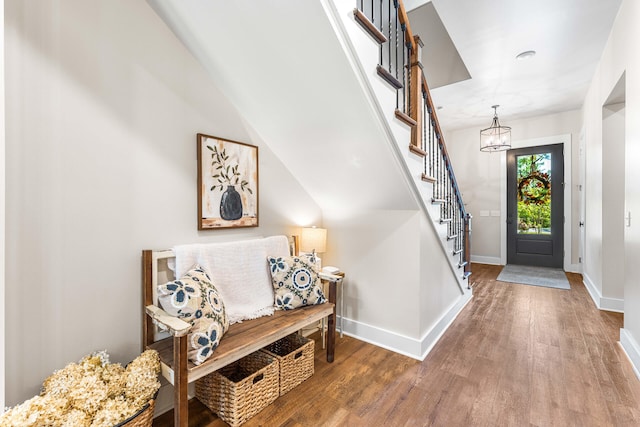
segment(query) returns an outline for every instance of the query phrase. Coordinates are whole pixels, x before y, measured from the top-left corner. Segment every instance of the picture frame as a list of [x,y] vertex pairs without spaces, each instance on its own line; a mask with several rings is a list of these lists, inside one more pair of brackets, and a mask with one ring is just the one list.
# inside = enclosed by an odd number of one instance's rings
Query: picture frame
[[255,227],[259,226],[258,203],[258,187],[259,183],[258,166],[258,147],[253,145],[214,136],[198,133],[197,138],[198,192],[198,230],[249,227]]

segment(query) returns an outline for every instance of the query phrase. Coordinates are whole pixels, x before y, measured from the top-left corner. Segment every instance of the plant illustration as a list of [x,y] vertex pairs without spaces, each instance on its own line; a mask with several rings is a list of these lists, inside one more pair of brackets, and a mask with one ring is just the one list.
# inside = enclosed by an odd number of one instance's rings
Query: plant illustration
[[211,192],[217,189],[223,191],[225,185],[230,185],[234,186],[239,185],[242,191],[247,191],[251,194],[253,194],[248,182],[241,178],[241,174],[238,170],[239,165],[237,163],[234,165],[229,163],[229,157],[227,154],[225,149],[218,150],[216,146],[207,145],[207,149],[211,151],[212,164],[215,174],[211,177],[217,180],[218,184],[213,185],[210,189]]

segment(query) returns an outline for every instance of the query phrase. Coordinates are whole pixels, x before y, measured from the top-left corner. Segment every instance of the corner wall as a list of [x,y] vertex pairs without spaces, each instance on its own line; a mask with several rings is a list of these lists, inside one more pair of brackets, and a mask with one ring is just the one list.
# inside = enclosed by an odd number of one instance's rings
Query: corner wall
[[626,77],[626,102],[625,113],[628,118],[625,122],[625,217],[631,213],[630,226],[625,226],[624,233],[625,272],[624,277],[624,328],[621,332],[620,342],[633,363],[637,374],[640,367],[640,290],[637,281],[637,272],[635,268],[640,258],[640,222],[635,218],[640,218],[640,192],[637,184],[640,180],[640,168],[636,165],[640,155],[640,121],[632,119],[640,116],[640,58],[637,54],[637,46],[640,41],[640,3],[633,0],[624,0],[621,6],[608,41],[584,102],[583,113],[583,120],[585,124],[587,176],[586,222],[587,234],[585,260],[585,280],[589,276],[594,283],[602,279],[602,271],[598,269],[602,261],[602,193],[607,190],[602,187],[602,155],[607,143],[602,141],[602,107],[624,73]]
[[[6,332],[6,405],[14,405],[39,393],[42,381],[54,371],[92,351],[107,349],[113,361],[127,363],[141,351],[141,249],[163,249],[177,244],[236,239],[296,231],[295,226],[321,222],[321,210],[259,136],[247,124],[200,65],[146,3],[121,0],[91,3],[80,0],[49,2],[9,0],[5,9],[6,97],[6,301],[4,315],[9,321]],[[196,218],[196,132],[201,132],[258,145],[260,165],[260,228],[198,232]]]

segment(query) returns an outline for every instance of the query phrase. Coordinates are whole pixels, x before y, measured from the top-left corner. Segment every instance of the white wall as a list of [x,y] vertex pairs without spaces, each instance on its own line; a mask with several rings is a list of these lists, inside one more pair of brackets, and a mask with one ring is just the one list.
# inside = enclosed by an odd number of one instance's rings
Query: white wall
[[[137,356],[141,348],[140,250],[147,248],[166,248],[175,244],[240,238],[293,231],[294,226],[321,222],[321,210],[227,100],[196,61],[146,3],[116,0],[106,2],[10,0],[6,2],[6,257],[6,339],[6,404],[13,405],[38,393],[43,379],[50,373],[94,350],[108,349],[114,361],[125,363]],[[196,132],[201,132],[260,145],[260,228],[197,232],[196,212]]]
[[0,315],[0,412],[5,408],[5,326],[6,322],[5,293],[5,186],[5,97],[4,80],[5,82],[4,61],[4,0],[0,0],[0,307],[3,311]]
[[328,264],[342,266],[346,274],[345,299],[345,317],[359,323],[387,330],[404,336],[417,337],[419,333],[419,301],[415,296],[419,294],[420,264],[420,242],[415,228],[419,228],[418,211],[372,211],[346,216],[325,211],[323,216],[325,225],[330,231],[330,244],[325,259]]
[[586,230],[587,234],[585,260],[585,281],[588,275],[594,283],[601,279],[601,272],[597,270],[602,258],[602,231],[598,212],[602,210],[603,177],[602,164],[602,155],[605,144],[602,140],[602,107],[623,74],[626,76],[625,131],[625,213],[631,212],[632,219],[631,226],[624,229],[625,249],[624,305],[624,328],[621,332],[621,343],[631,358],[637,370],[640,366],[640,289],[638,285],[636,266],[640,257],[640,223],[634,218],[640,218],[640,191],[637,184],[640,180],[640,169],[637,165],[640,154],[640,121],[633,119],[640,116],[640,58],[637,54],[637,47],[640,40],[640,3],[633,0],[624,0],[621,6],[610,36],[584,102],[583,112],[586,140],[587,183],[586,204],[587,213]]
[[[500,264],[502,239],[501,232],[502,223],[501,200],[503,196],[502,182],[505,171],[501,160],[503,153],[485,153],[479,151],[479,127],[446,132],[445,138],[459,185],[468,211],[473,216],[472,261]],[[500,123],[512,127],[512,138],[514,142],[538,139],[561,135],[570,134],[573,141],[577,141],[580,132],[581,118],[580,111],[571,111],[562,113],[543,116],[512,122],[503,118]],[[571,226],[571,252],[570,257],[565,264],[577,264],[579,255],[579,234],[577,217],[579,219],[579,193],[572,188],[570,202],[572,216],[577,219]],[[570,158],[573,187],[579,183],[578,153],[578,144],[572,144],[572,152],[564,154]],[[480,212],[489,214],[484,217]]]
[[607,105],[602,108],[602,142],[603,146],[602,155],[602,188],[607,190],[602,192],[602,281],[600,290],[602,297],[624,300],[624,221],[625,175],[624,161],[625,157],[625,103],[619,104]]
[[341,212],[324,211],[323,216],[325,226],[330,230],[329,243],[325,264],[341,266],[346,273],[344,287],[345,333],[417,359],[423,359],[471,296],[470,292],[464,295],[452,273],[442,248],[434,239],[434,232],[429,219],[423,211],[370,211],[347,217]]

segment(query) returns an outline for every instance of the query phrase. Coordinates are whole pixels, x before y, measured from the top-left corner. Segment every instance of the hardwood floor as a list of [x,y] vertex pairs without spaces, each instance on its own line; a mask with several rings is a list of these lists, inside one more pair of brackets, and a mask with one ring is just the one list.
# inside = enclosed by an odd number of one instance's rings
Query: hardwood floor
[[[335,363],[327,364],[317,336],[314,375],[248,421],[245,426],[513,426],[640,426],[640,384],[619,344],[619,329],[623,324],[622,314],[599,311],[595,307],[578,274],[568,274],[571,291],[495,282],[501,267],[475,264],[473,268],[474,297],[424,361],[420,362],[349,337],[337,338]],[[226,426],[195,399],[190,402],[190,426]],[[156,427],[172,426],[171,413],[167,413],[153,421]]]

